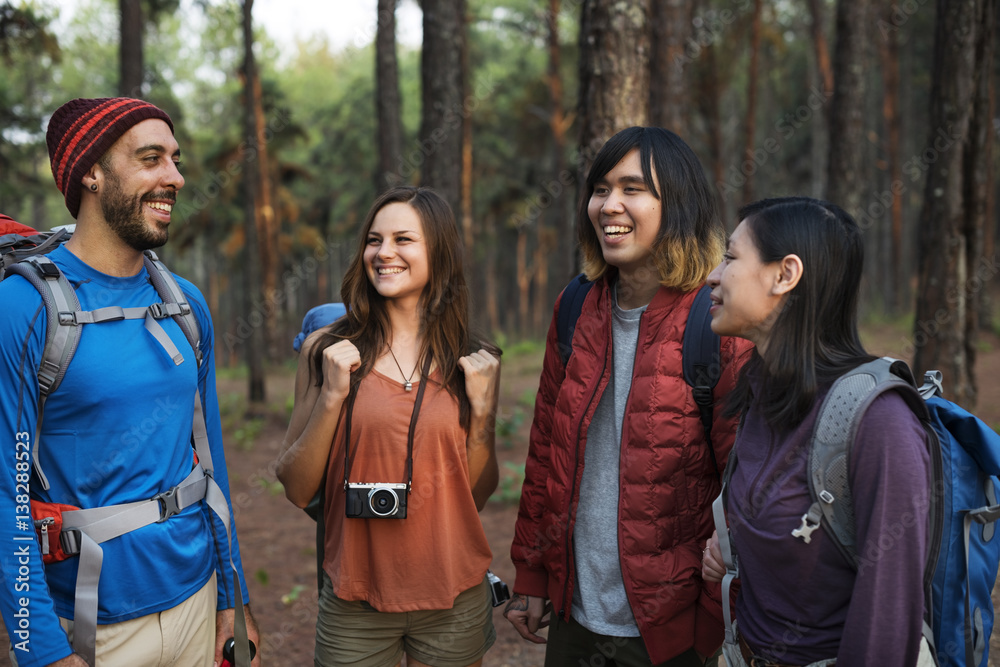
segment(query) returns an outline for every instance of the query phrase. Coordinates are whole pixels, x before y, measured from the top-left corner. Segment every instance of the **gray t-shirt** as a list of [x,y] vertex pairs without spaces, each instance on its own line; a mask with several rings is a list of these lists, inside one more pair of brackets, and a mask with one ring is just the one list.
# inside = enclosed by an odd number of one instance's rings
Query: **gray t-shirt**
[[595,633],[611,636],[636,637],[640,634],[627,598],[621,572],[618,538],[619,467],[623,418],[631,384],[641,316],[647,306],[629,310],[620,310],[614,288],[612,327],[613,372],[607,388],[601,398],[588,431],[576,524],[573,536],[576,576],[571,613],[576,621]]

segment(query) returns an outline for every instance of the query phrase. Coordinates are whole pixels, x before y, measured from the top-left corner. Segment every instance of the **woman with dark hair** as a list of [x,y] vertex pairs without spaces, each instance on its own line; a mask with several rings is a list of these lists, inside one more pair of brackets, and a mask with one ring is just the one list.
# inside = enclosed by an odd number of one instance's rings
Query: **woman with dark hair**
[[[586,277],[593,282],[576,321],[571,354],[564,367],[557,331],[561,295],[548,336],[512,553],[517,572],[514,595],[504,615],[529,642],[546,642],[537,632],[550,605],[553,619],[547,638],[546,666],[600,664],[623,667],[702,665],[723,643],[719,586],[704,587],[700,574],[701,548],[712,532],[711,507],[734,435],[736,421],[716,411],[708,434],[682,370],[683,334],[696,294],[723,251],[724,235],[714,194],[697,157],[678,136],[662,128],[632,127],[615,134],[600,150],[588,175],[577,221]],[[738,339],[722,339],[714,397],[717,401],[731,389],[751,345]]]
[[[755,343],[757,352],[746,366],[732,395],[731,414],[746,411],[733,453],[739,456],[726,492],[731,544],[739,559],[740,591],[735,610],[739,647],[733,647],[730,664],[848,665],[909,666],[917,664],[924,614],[923,574],[928,548],[927,514],[931,474],[926,432],[901,395],[892,391],[881,394],[864,413],[846,465],[855,511],[858,554],[879,554],[854,568],[824,526],[805,535],[800,528],[812,501],[808,479],[809,446],[821,403],[836,379],[873,358],[862,346],[858,332],[857,313],[863,261],[862,233],[855,220],[838,206],[812,199],[798,197],[765,200],[745,207],[722,262],[711,274],[713,330],[721,335],[741,336]],[[704,578],[719,581],[725,573],[717,536],[713,536],[703,558]]]
[[380,196],[370,210],[361,231],[359,246],[343,280],[341,295],[348,314],[304,340],[297,374],[294,410],[277,464],[277,475],[292,503],[305,508],[326,479],[324,505],[325,535],[324,581],[320,596],[315,665],[398,665],[405,652],[408,665],[478,665],[495,638],[486,573],[492,557],[478,514],[497,485],[499,473],[494,449],[494,424],[498,397],[500,349],[470,335],[467,291],[462,264],[463,248],[451,209],[439,195],[427,188],[397,187]]

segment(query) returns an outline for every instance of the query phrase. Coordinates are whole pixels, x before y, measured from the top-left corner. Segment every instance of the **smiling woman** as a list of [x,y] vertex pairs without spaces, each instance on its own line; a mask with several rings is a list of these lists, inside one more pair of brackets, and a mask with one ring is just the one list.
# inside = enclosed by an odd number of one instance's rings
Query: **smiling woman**
[[495,639],[486,574],[492,556],[478,514],[497,485],[499,475],[494,444],[499,380],[499,348],[471,336],[460,236],[451,209],[441,196],[428,188],[398,187],[385,192],[372,206],[360,231],[358,247],[344,278],[341,294],[348,315],[308,336],[302,347],[296,380],[295,403],[276,471],[290,501],[303,508],[323,487],[323,522],[326,538],[315,653],[316,664],[377,664],[361,660],[377,654],[380,664],[397,664],[406,652],[408,664],[478,665]]

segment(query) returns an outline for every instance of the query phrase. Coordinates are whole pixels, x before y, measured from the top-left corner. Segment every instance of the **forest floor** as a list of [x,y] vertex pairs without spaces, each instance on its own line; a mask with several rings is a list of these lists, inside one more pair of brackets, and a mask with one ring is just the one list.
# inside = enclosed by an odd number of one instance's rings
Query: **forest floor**
[[[246,404],[246,381],[221,371],[219,385],[233,502],[253,609],[264,637],[265,664],[269,667],[304,667],[312,664],[314,629],[317,607],[314,522],[285,499],[273,467],[287,423],[291,402],[294,371],[285,368],[268,377],[269,407],[264,417],[248,421],[242,418]],[[541,365],[541,347],[528,344],[511,346],[505,353],[497,447],[501,468],[501,485],[481,516],[494,556],[492,570],[509,584],[515,576],[509,558],[532,411]],[[1000,424],[1000,337],[983,335],[975,370],[981,386],[977,414],[994,427]],[[535,667],[543,664],[544,647],[523,641],[501,615],[502,606],[493,610],[498,641],[484,659],[484,667]],[[906,330],[900,326],[884,324],[864,328],[865,345],[874,353],[909,358]],[[1000,633],[994,632],[991,665],[1000,665]],[[6,638],[0,628],[0,665],[7,659]],[[994,594],[994,608],[1000,600],[1000,586]]]

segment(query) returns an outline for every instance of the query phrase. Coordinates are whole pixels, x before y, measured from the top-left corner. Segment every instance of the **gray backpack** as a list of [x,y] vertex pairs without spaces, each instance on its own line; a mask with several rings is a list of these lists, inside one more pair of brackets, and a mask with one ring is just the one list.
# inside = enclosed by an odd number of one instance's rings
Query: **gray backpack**
[[[200,395],[196,389],[191,439],[199,461],[182,483],[143,501],[121,505],[65,511],[65,507],[31,501],[43,560],[57,552],[60,558],[80,556],[74,606],[74,650],[95,665],[98,598],[97,594],[103,558],[102,543],[151,524],[161,522],[204,500],[226,527],[235,589],[237,666],[249,667],[249,652],[239,572],[233,563],[230,512],[224,493],[213,478],[214,471]],[[199,368],[202,362],[199,323],[174,276],[150,249],[144,252],[143,263],[162,302],[145,307],[110,306],[83,312],[73,286],[46,254],[71,236],[72,227],[53,232],[42,232],[24,241],[11,237],[0,255],[0,279],[20,274],[40,293],[45,307],[47,322],[46,343],[37,373],[39,392],[36,431],[31,450],[34,472],[43,490],[50,488],[38,457],[45,402],[61,384],[81,338],[83,326],[128,319],[143,319],[148,330],[178,366],[185,359],[160,324],[160,320],[173,317],[190,344]],[[50,534],[50,526],[62,525],[58,534]]]

